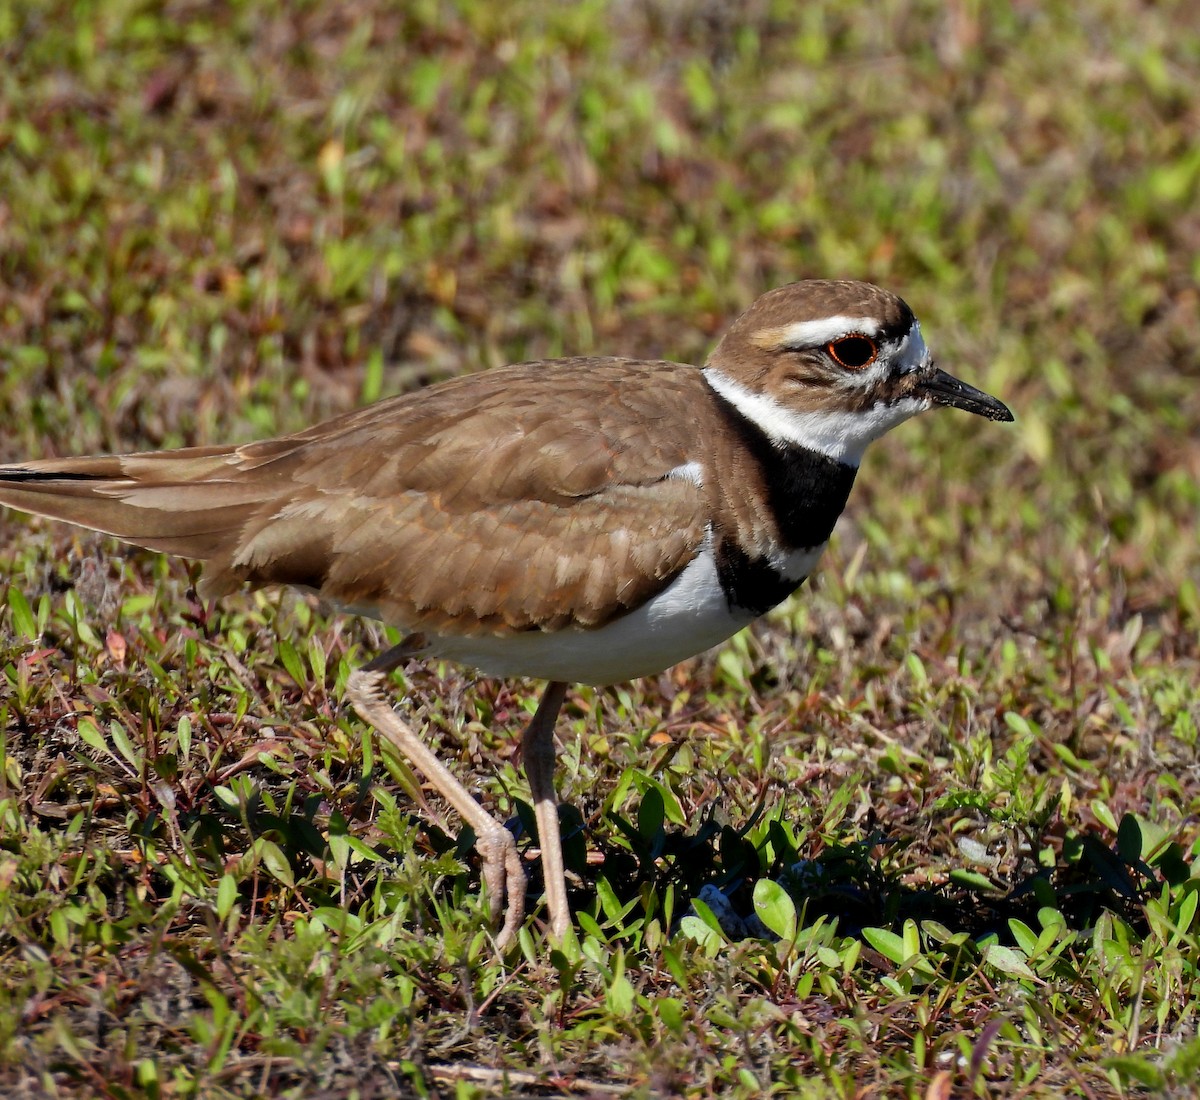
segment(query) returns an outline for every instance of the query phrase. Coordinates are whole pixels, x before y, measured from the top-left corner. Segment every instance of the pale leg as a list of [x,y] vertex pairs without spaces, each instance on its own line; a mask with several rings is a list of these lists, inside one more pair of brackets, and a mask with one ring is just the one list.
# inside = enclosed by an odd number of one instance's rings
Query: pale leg
[[[396,666],[412,653],[402,643],[349,676],[347,694],[356,712],[394,746],[397,752],[420,771],[439,793],[443,795],[476,834],[476,847],[483,862],[483,877],[493,921],[498,918],[502,905],[507,901],[503,925],[496,939],[497,950],[504,951],[514,942],[524,914],[526,878],[514,837],[504,825],[488,814],[463,785],[413,730],[400,718],[386,701],[383,694],[387,671]],[[559,836],[556,823],[553,833],[556,843]],[[562,878],[560,852],[558,873]],[[565,883],[563,884],[563,904],[565,909]]]
[[566,890],[565,875],[554,781],[555,750],[554,737],[555,722],[565,696],[566,684],[550,681],[532,719],[523,734],[522,743],[524,762],[534,807],[539,837],[547,907],[549,915],[551,938],[560,942],[565,936],[571,924]]

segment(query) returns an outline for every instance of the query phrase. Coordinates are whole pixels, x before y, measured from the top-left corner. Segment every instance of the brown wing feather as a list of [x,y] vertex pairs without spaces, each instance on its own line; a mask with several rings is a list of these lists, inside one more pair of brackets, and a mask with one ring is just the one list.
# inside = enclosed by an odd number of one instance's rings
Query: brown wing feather
[[410,630],[463,633],[502,632],[599,624],[655,593],[686,565],[703,539],[710,511],[702,489],[689,479],[667,476],[696,451],[685,421],[663,414],[663,407],[708,399],[698,369],[674,364],[584,358],[503,368],[374,404],[289,437],[229,449],[213,448],[31,463],[0,471],[0,503],[97,529],[146,547],[210,560],[205,587],[217,593],[242,584],[302,584],[343,605],[368,610]]
[[[707,399],[698,370],[671,364],[599,360],[575,360],[505,368],[357,411],[293,438],[295,450],[276,453],[266,465],[284,466],[293,491],[281,511],[250,527],[230,555],[217,561],[221,588],[238,581],[303,583],[345,606],[368,609],[412,631],[479,633],[600,624],[654,594],[690,561],[704,537],[709,510],[702,490],[691,481],[667,475],[686,461],[694,443],[662,416],[663,401]],[[257,444],[241,450],[253,460]]]

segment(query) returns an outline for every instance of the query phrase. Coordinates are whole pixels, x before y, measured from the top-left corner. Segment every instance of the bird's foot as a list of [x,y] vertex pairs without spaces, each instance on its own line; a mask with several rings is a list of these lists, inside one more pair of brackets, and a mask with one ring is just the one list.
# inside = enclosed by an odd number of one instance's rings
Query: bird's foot
[[504,912],[503,923],[496,938],[497,951],[504,952],[514,943],[524,915],[527,878],[513,835],[506,827],[498,824],[493,831],[478,835],[476,848],[483,862],[482,875],[491,917],[493,924],[499,923],[502,908]]

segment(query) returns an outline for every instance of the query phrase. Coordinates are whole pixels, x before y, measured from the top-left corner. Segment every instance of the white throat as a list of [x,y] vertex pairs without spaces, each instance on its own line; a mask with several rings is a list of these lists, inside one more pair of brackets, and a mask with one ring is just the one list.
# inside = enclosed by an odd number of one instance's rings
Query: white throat
[[849,466],[858,467],[867,445],[901,423],[929,407],[928,399],[905,398],[891,405],[880,404],[861,411],[801,411],[789,408],[770,395],[749,390],[714,367],[705,367],[702,373],[713,390],[759,428],[774,442],[802,446]]

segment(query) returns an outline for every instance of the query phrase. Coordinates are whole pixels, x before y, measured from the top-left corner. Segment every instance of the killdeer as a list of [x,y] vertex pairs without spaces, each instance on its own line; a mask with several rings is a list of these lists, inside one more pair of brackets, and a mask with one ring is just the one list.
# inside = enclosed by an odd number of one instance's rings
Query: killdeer
[[0,504],[101,531],[143,547],[207,561],[203,593],[217,596],[243,585],[291,584],[310,590],[347,611],[375,617],[404,631],[404,641],[351,675],[346,692],[356,711],[390,741],[460,813],[476,834],[493,921],[506,909],[496,946],[509,946],[523,918],[526,877],[511,833],[481,805],[383,698],[387,673],[409,658],[445,658],[497,677],[527,676],[550,682],[523,736],[523,753],[539,831],[551,935],[561,939],[570,924],[554,788],[554,725],[569,682],[605,685],[655,673],[723,641],[795,591],[815,567],[849,495],[865,446],[899,424],[932,406],[953,406],[999,422],[1013,419],[1004,403],[936,368],[910,307],[894,294],[858,281],[803,281],[770,291],[733,322],[703,368],[665,361],[578,357],[506,366],[379,402],[291,436],[236,446],[40,461],[0,469]]

